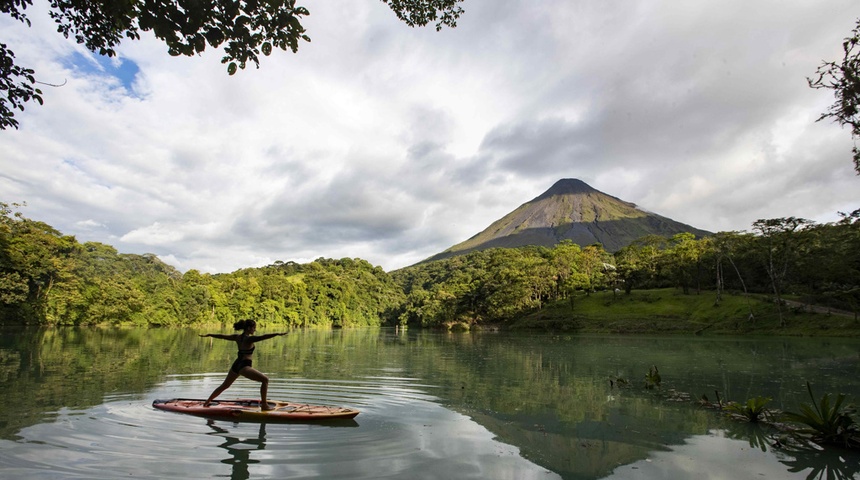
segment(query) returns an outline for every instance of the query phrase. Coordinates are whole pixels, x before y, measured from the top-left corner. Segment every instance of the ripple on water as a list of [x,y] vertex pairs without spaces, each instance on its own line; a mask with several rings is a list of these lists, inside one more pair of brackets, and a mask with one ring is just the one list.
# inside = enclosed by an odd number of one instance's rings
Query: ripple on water
[[[366,376],[349,382],[297,378],[270,382],[269,398],[306,403],[351,406],[363,412],[352,422],[255,424],[212,420],[155,410],[150,403],[157,398],[205,398],[223,379],[222,374],[171,376],[147,395],[116,394],[105,398],[105,403],[86,410],[61,410],[53,421],[22,429],[19,442],[1,441],[0,467],[4,478],[211,478],[215,477],[250,478],[554,478],[551,473],[520,458],[518,449],[493,441],[493,435],[463,415],[444,409],[429,392],[434,388],[414,378]],[[258,384],[239,380],[222,398],[259,397]]]

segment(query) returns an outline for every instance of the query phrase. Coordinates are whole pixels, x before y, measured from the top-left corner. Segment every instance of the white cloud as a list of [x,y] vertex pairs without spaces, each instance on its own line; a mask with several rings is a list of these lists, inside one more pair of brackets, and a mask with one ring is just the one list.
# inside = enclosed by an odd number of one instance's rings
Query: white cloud
[[604,2],[466,2],[458,28],[440,32],[406,27],[381,3],[342,0],[313,5],[305,24],[313,41],[300,46],[299,54],[279,52],[230,77],[215,50],[192,58],[167,56],[165,47],[151,37],[121,45],[119,56],[140,68],[130,89],[113,72],[78,68],[68,61],[85,50],[57,34],[42,5],[29,9],[32,29],[1,18],[4,38],[20,62],[36,69],[40,80],[67,85],[45,89],[45,106],[32,105],[19,115],[21,130],[0,132],[0,201],[29,203],[24,212],[84,241],[103,241],[129,253],[154,253],[182,270],[225,271],[281,260],[307,261],[319,257],[362,257],[389,270],[419,261],[465,239],[565,177],[580,178],[602,191],[680,221],[712,231],[747,229],[755,219],[794,215],[822,221],[836,220],[836,212],[856,209],[859,178],[851,171],[850,133],[828,122],[813,122],[832,100],[829,93],[809,89],[806,79],[824,59],[839,59],[842,40],[860,13],[851,0],[830,0],[813,5],[724,2],[608,4]]

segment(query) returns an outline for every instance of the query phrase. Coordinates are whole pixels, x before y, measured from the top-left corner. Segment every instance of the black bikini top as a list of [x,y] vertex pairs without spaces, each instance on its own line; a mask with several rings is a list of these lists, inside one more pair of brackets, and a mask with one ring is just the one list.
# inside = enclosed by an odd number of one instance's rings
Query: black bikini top
[[[251,347],[247,349],[243,349],[239,348],[238,350],[238,354],[239,356],[252,354],[254,351],[256,346],[252,344],[252,346]],[[244,335],[243,338],[244,340]]]

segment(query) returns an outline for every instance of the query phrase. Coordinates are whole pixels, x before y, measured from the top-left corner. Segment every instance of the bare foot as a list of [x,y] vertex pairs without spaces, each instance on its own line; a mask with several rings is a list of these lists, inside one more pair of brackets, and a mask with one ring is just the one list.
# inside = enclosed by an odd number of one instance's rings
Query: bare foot
[[270,405],[267,401],[266,403],[261,403],[261,411],[268,411],[276,409]]

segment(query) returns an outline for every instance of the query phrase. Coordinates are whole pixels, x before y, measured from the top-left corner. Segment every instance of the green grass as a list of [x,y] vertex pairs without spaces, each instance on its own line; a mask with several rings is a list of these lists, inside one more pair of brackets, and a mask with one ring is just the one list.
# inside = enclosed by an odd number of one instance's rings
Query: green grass
[[[696,334],[742,334],[808,336],[860,336],[860,324],[853,316],[808,312],[786,306],[781,307],[787,326],[781,327],[776,306],[765,297],[725,294],[717,306],[715,293],[708,291],[686,295],[675,289],[635,290],[628,295],[624,293],[602,292],[576,296],[572,302],[568,300],[557,302],[522,317],[511,323],[510,328],[518,328],[573,331],[585,333],[673,333]],[[751,310],[755,320],[750,320]]]

